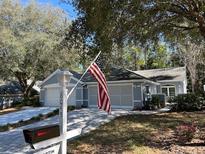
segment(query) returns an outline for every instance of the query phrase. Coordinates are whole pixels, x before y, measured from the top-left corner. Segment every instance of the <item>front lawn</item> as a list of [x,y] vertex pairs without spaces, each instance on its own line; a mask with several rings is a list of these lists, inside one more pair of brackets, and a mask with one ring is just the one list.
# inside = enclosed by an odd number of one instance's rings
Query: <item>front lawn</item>
[[205,147],[203,141],[198,139],[197,136],[193,139],[192,143],[185,145],[181,145],[177,142],[175,132],[176,126],[183,124],[185,122],[196,122],[199,128],[205,128],[205,112],[188,112],[186,113],[164,113],[152,115],[131,115],[119,117],[109,123],[103,125],[97,129],[73,141],[69,142],[68,147],[68,152],[77,154],[82,153],[134,153],[138,154],[167,153],[205,153]]

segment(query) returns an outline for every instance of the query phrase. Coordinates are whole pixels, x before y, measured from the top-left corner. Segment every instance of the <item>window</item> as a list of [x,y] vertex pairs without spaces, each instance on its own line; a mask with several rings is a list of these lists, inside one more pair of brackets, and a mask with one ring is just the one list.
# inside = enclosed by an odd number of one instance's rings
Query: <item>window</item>
[[162,89],[162,93],[166,95],[167,96],[168,96],[168,92],[167,87],[163,87]]
[[171,86],[162,86],[162,93],[163,93],[167,96],[171,96],[171,97],[175,96],[175,92],[176,94],[175,90],[175,86],[169,85]]
[[175,96],[175,87],[170,87],[169,90],[169,96]]

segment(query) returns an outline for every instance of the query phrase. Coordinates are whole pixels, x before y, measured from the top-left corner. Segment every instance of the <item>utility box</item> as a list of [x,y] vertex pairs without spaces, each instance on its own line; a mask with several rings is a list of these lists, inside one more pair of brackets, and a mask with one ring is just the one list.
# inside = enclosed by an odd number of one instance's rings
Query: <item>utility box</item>
[[50,139],[56,137],[60,136],[60,132],[59,125],[47,125],[49,126],[44,126],[33,128],[31,128],[23,130],[24,137],[26,142],[29,143],[33,148],[33,144],[39,142]]

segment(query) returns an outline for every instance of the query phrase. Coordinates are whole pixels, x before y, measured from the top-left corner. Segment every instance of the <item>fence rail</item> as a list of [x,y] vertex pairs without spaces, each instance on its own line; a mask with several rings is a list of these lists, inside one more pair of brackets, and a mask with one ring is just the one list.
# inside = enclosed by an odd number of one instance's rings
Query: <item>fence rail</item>
[[24,95],[22,94],[0,94],[0,97],[22,97]]
[[0,110],[12,107],[12,104],[15,102],[22,101],[23,97],[23,94],[0,94]]

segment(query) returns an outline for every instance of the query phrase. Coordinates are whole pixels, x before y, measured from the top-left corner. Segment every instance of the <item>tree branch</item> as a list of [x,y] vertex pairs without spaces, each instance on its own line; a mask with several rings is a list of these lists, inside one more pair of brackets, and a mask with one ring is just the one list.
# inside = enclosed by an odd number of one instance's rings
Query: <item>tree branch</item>
[[189,27],[185,26],[181,26],[171,23],[170,23],[167,25],[174,27],[186,30],[191,30],[197,28],[199,27],[197,26]]

